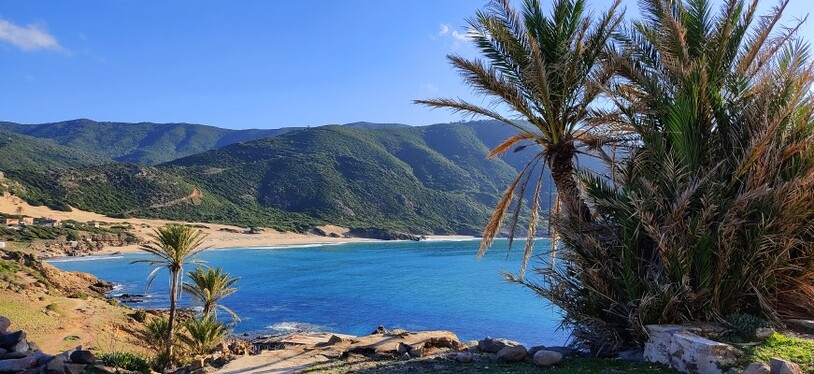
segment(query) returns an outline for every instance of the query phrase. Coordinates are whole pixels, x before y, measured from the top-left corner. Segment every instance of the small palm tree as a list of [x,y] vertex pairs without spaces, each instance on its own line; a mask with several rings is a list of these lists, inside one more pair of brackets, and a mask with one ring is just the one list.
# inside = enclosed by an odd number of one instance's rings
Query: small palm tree
[[187,333],[179,336],[189,352],[195,355],[204,355],[212,351],[219,342],[229,335],[230,331],[229,327],[221,322],[216,321],[211,315],[205,315],[200,318],[192,319],[184,324]]
[[230,315],[233,321],[239,321],[237,314],[227,307],[219,304],[220,300],[236,292],[237,288],[232,286],[240,279],[231,277],[219,267],[215,269],[207,268],[205,269],[197,268],[187,274],[191,282],[184,282],[183,286],[183,290],[192,297],[193,301],[201,303],[203,307],[202,316],[212,316],[217,320],[217,309],[221,309]]
[[169,224],[156,230],[150,235],[151,243],[143,245],[140,249],[152,255],[155,258],[135,261],[132,263],[146,263],[155,269],[149,274],[147,287],[149,288],[160,269],[167,269],[170,274],[170,307],[166,340],[166,348],[168,357],[172,357],[174,333],[173,335],[176,313],[177,299],[180,289],[180,279],[185,265],[198,264],[203,262],[192,258],[207,248],[201,247],[205,235],[201,231],[188,226]]
[[501,114],[494,108],[479,106],[463,100],[436,98],[414,102],[434,108],[449,108],[456,112],[489,117],[517,129],[518,133],[495,147],[487,157],[494,157],[514,148],[521,149],[530,143],[537,146],[535,155],[504,193],[485,229],[479,255],[486,251],[496,236],[513,200],[517,198],[510,236],[513,237],[525,189],[530,181],[536,181],[527,243],[521,272],[529,258],[539,212],[543,167],[549,167],[564,212],[588,219],[590,213],[581,197],[575,174],[575,159],[583,145],[601,153],[605,138],[590,120],[594,113],[592,106],[612,77],[613,71],[603,66],[602,61],[612,34],[622,20],[622,15],[617,13],[618,1],[601,17],[596,19],[585,14],[585,0],[556,0],[549,16],[545,13],[539,0],[526,0],[519,15],[510,5],[508,0],[493,0],[486,11],[480,11],[469,21],[471,38],[485,59],[469,59],[454,55],[447,56],[451,63],[470,86],[477,92],[493,99],[507,109],[517,120]]
[[18,219],[22,219],[23,217],[22,218],[23,211],[23,207],[21,206],[17,206],[16,211],[16,213],[18,217]]

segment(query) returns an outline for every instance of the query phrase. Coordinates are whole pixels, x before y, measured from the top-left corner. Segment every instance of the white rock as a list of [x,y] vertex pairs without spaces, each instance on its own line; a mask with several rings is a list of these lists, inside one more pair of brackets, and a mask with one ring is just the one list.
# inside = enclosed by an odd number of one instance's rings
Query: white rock
[[673,334],[685,331],[684,327],[677,325],[648,325],[646,327],[649,337],[644,347],[644,360],[652,362],[670,366],[671,351],[670,350]]
[[549,366],[559,364],[563,359],[563,355],[559,352],[544,350],[540,350],[534,354],[533,359],[535,365],[540,366]]
[[693,373],[718,374],[723,373],[722,367],[731,366],[736,363],[741,352],[729,345],[722,343],[713,341],[690,333],[676,333],[672,335],[670,350],[671,357],[670,364],[671,367],[685,373]]

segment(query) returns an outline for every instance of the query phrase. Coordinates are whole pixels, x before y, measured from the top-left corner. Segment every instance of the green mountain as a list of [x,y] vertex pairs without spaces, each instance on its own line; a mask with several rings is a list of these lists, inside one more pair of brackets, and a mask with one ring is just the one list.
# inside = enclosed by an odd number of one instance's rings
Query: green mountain
[[235,143],[267,137],[290,131],[296,128],[232,130],[203,125],[180,123],[161,124],[144,122],[140,123],[99,122],[84,119],[60,122],[26,125],[8,122],[0,122],[0,130],[6,130],[33,137],[52,140],[58,144],[93,154],[112,161],[153,165]]
[[511,128],[487,122],[444,124],[419,127],[391,124],[361,123],[281,130],[274,136],[240,142],[238,136],[254,136],[258,133],[233,133],[220,138],[237,142],[177,159],[154,166],[117,163],[33,171],[11,170],[6,174],[26,187],[23,197],[33,202],[64,209],[70,206],[120,217],[135,216],[273,227],[282,230],[305,231],[316,225],[330,223],[358,229],[362,232],[393,231],[423,234],[476,234],[480,232],[500,194],[516,175],[517,167],[532,157],[530,152],[508,154],[505,159],[484,159],[489,149],[513,133]]
[[96,156],[83,150],[60,145],[48,139],[41,139],[20,134],[0,128],[0,170],[42,170],[84,166],[101,164],[105,162],[104,158]]

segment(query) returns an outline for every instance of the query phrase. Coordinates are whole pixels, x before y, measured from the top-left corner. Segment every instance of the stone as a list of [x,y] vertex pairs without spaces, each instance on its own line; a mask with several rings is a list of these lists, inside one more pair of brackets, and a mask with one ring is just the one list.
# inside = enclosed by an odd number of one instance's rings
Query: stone
[[27,352],[31,349],[26,339],[23,338],[10,347],[9,351],[12,352]]
[[540,345],[536,346],[534,346],[528,349],[528,355],[533,357],[536,352],[547,349],[545,348],[547,347]]
[[0,360],[17,359],[24,358],[28,356],[25,352],[19,352],[13,351],[4,354],[0,356]]
[[671,357],[670,366],[675,369],[682,372],[687,373],[722,374],[724,367],[730,367],[736,364],[742,353],[730,345],[714,341],[689,333],[680,332],[673,334],[670,347]]
[[57,356],[50,361],[46,364],[45,370],[45,374],[65,374],[64,363],[65,361],[63,357]]
[[790,319],[785,321],[790,327],[794,327],[810,332],[814,332],[814,320],[794,319]]
[[473,361],[474,357],[474,356],[471,352],[465,351],[463,352],[459,352],[455,355],[455,359],[457,362],[464,363],[468,363]]
[[755,362],[747,366],[741,374],[771,374],[771,368],[766,363]]
[[380,334],[387,334],[388,332],[388,331],[384,326],[380,325],[371,333],[371,335]]
[[803,374],[803,372],[799,365],[795,363],[791,362],[779,358],[771,357],[769,365],[771,370],[771,374]]
[[107,366],[95,366],[92,368],[94,368],[93,372],[95,373],[102,374],[115,374],[119,372],[119,369]]
[[406,352],[398,356],[400,360],[410,360],[412,358],[408,352]]
[[424,353],[424,351],[423,346],[414,346],[409,349],[408,354],[412,357],[423,357]]
[[516,346],[521,344],[516,342],[504,339],[494,339],[491,337],[487,337],[482,340],[478,342],[478,347],[481,352],[492,353],[496,353],[506,346]]
[[36,357],[28,357],[17,359],[0,360],[0,372],[17,372],[22,371],[36,367],[37,361]]
[[78,350],[71,353],[69,357],[71,362],[81,364],[91,364],[96,363],[97,359],[93,353],[89,351],[85,350]]
[[684,327],[677,325],[645,325],[649,337],[644,347],[644,359],[649,362],[658,363],[669,366],[671,359],[671,343],[673,334],[685,331]]
[[545,350],[554,351],[562,354],[565,358],[572,357],[576,357],[580,355],[580,352],[574,348],[558,346],[553,346],[545,348]]
[[628,350],[619,352],[618,357],[619,360],[629,362],[644,362],[644,351],[639,349]]
[[63,365],[64,369],[64,374],[83,374],[86,368],[86,365],[82,364],[74,363],[66,363]]
[[478,341],[476,340],[471,340],[463,343],[462,342],[463,349],[469,350],[470,351],[477,350],[478,348]]
[[561,363],[563,359],[563,355],[559,352],[546,350],[540,350],[534,354],[533,359],[535,365],[543,367],[548,366],[555,365]]
[[335,345],[341,343],[345,341],[346,340],[336,335],[332,335],[327,342],[326,345],[330,345],[328,346]]
[[770,337],[776,332],[774,329],[770,328],[760,328],[756,329],[755,334],[756,338],[760,340],[766,340]]
[[397,352],[400,356],[401,355],[405,353],[409,353],[412,347],[407,344],[400,342],[397,347]]
[[389,334],[394,335],[400,335],[408,333],[409,332],[403,329],[394,329],[390,331]]
[[189,364],[191,370],[196,370],[201,369],[205,367],[205,364],[204,359],[198,358],[191,360],[190,366]]
[[10,326],[11,325],[11,321],[7,318],[2,316],[0,316],[0,334],[5,334]]
[[26,338],[25,332],[21,331],[0,335],[0,347],[8,350],[18,342]]
[[524,360],[528,354],[527,349],[521,345],[515,346],[505,346],[497,353],[497,357],[499,361],[506,362],[518,362]]

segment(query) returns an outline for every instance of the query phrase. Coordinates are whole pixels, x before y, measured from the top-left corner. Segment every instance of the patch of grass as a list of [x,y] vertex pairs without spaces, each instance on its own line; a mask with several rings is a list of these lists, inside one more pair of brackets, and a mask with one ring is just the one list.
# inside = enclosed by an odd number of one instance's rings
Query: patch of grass
[[99,355],[99,360],[108,366],[119,368],[140,373],[149,374],[152,372],[149,360],[145,358],[129,352],[113,352]]
[[561,365],[548,368],[539,368],[529,361],[517,363],[495,363],[485,360],[477,361],[470,363],[459,363],[451,359],[436,357],[437,358],[418,359],[406,361],[366,361],[354,363],[342,360],[313,366],[303,372],[308,373],[361,373],[365,374],[404,373],[425,373],[460,374],[466,373],[481,374],[501,373],[512,374],[535,373],[564,374],[581,374],[598,373],[617,374],[628,373],[647,374],[678,373],[678,372],[660,365],[648,363],[635,363],[625,362],[613,359],[596,359],[588,358],[567,360]]
[[69,295],[68,294],[68,298],[79,299],[83,300],[87,300],[89,297],[89,295],[85,293],[81,292],[75,292]]
[[764,342],[756,346],[746,348],[749,363],[754,362],[760,362],[769,363],[771,357],[776,357],[781,358],[798,364],[807,373],[814,373],[814,340],[807,339],[775,333]]
[[54,312],[57,312],[58,308],[57,304],[53,303],[49,304],[45,307],[46,310]]

